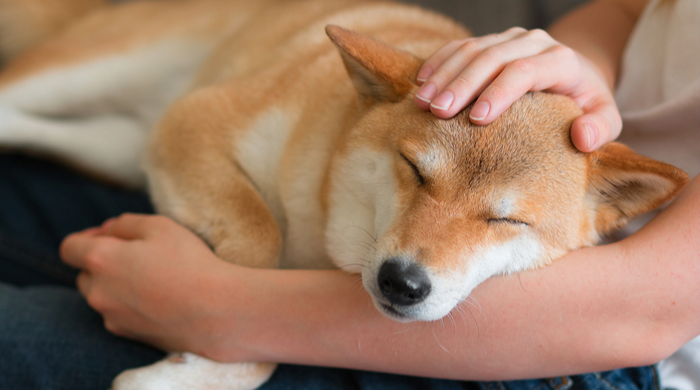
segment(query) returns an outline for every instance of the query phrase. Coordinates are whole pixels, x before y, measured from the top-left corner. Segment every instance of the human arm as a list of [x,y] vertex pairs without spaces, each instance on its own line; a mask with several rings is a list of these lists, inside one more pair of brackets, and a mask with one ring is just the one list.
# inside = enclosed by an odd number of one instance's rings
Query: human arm
[[382,316],[372,306],[357,277],[338,271],[251,270],[221,262],[191,233],[162,217],[126,217],[108,226],[69,237],[62,246],[62,255],[68,263],[88,270],[78,282],[89,303],[104,315],[108,330],[171,350],[188,350],[223,361],[255,360],[344,367],[447,378],[492,380],[561,375],[652,363],[664,358],[700,331],[700,177],[696,177],[671,205],[639,232],[616,244],[578,250],[547,267],[510,276],[492,278],[481,284],[450,318],[430,323],[397,323]]
[[543,90],[571,96],[584,110],[584,114],[573,123],[571,131],[573,144],[582,151],[591,151],[616,138],[621,130],[621,120],[611,92],[617,78],[622,52],[634,25],[647,0],[595,0],[567,14],[547,31],[515,29],[483,37],[451,42],[440,49],[427,60],[418,74],[418,80],[422,85],[414,100],[419,107],[443,118],[451,117],[475,100],[470,116],[471,121],[482,126],[490,123],[526,92]]

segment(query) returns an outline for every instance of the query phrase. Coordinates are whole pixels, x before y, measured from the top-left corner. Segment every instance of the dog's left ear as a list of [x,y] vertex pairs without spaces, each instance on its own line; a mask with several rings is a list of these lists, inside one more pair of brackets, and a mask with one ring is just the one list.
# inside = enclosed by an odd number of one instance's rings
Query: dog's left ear
[[410,53],[390,46],[373,38],[329,24],[326,28],[327,34],[339,50],[348,73],[359,93],[366,102],[370,103],[374,101],[399,101],[408,94],[415,85],[416,77],[423,61]]
[[598,150],[587,155],[589,170],[588,194],[592,199],[596,210],[595,227],[599,234],[607,234],[623,226],[634,217],[657,208],[673,198],[688,182],[689,178],[685,172],[670,165],[641,156],[622,144],[612,142]]

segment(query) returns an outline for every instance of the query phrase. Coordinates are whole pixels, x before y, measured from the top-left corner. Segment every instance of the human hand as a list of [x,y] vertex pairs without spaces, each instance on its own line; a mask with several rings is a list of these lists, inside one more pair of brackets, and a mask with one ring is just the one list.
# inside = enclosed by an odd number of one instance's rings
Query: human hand
[[[168,351],[189,351],[204,355],[222,347],[219,338],[226,332],[215,330],[219,317],[230,314],[216,306],[230,303],[232,297],[216,287],[219,283],[235,290],[239,274],[230,272],[232,268],[239,268],[218,259],[202,240],[185,228],[166,217],[125,214],[118,218],[108,221],[101,227],[69,235],[61,245],[61,256],[64,262],[81,270],[77,280],[78,289],[86,297],[88,304],[103,315],[105,327],[114,334],[142,341]],[[230,350],[236,348],[229,343],[225,346]]]
[[421,87],[415,95],[414,102],[423,110],[429,110],[442,119],[453,117],[478,97],[470,113],[470,120],[477,125],[486,125],[492,122],[514,102],[529,91],[545,91],[569,96],[583,109],[584,114],[573,122],[571,130],[571,140],[579,150],[586,152],[594,150],[617,137],[622,127],[621,119],[611,92],[611,87],[596,66],[582,55],[556,41],[543,30],[527,30],[520,28],[512,28],[502,33],[450,42],[434,53],[424,64],[418,74],[417,80]]

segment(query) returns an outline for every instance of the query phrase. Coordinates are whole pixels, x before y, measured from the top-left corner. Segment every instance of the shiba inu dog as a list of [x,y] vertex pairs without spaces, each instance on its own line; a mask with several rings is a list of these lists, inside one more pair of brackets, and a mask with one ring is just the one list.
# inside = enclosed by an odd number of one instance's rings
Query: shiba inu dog
[[[590,155],[576,151],[569,138],[570,124],[582,112],[569,98],[542,93],[527,94],[492,124],[481,128],[468,122],[468,109],[449,120],[439,119],[413,105],[416,74],[424,58],[449,40],[466,38],[467,30],[445,17],[402,4],[341,0],[260,1],[194,0],[138,2],[113,5],[97,0],[0,0],[0,31],[18,38],[0,42],[3,57],[10,60],[0,74],[0,145],[45,154],[100,177],[129,186],[148,185],[157,210],[176,219],[204,238],[222,259],[253,267],[338,268],[362,274],[363,284],[380,312],[398,321],[429,321],[443,318],[486,278],[546,265],[573,249],[593,245],[605,234],[671,199],[689,180],[682,170],[641,156],[615,142]],[[114,383],[116,389],[252,389],[266,381],[275,366],[268,364],[222,364],[189,354],[122,374]],[[60,4],[60,10],[42,7],[43,3]]]

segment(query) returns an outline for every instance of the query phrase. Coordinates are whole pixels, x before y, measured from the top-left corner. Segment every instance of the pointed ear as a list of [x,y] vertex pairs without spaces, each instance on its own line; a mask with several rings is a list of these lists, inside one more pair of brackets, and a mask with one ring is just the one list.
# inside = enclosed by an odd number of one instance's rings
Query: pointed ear
[[367,101],[399,101],[408,94],[415,85],[415,79],[423,61],[411,54],[388,45],[370,37],[329,24],[326,28],[327,34],[339,50],[348,73],[360,95]]
[[674,197],[689,181],[688,175],[681,170],[667,164],[638,155],[629,148],[621,144],[612,142],[598,150],[587,155],[589,167],[589,176],[588,193],[595,203],[596,216],[595,227],[599,234],[607,234],[614,230],[623,226],[634,217],[659,207]]

